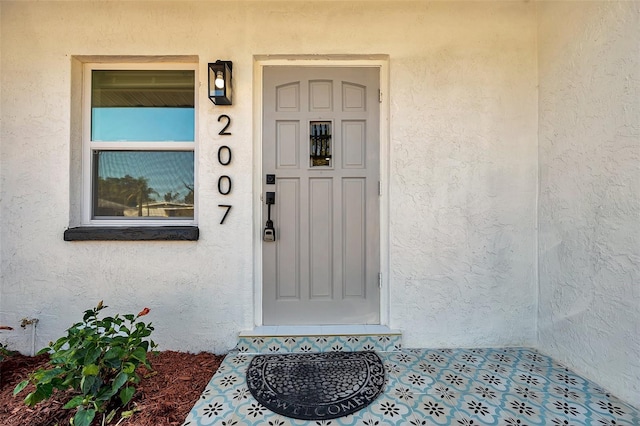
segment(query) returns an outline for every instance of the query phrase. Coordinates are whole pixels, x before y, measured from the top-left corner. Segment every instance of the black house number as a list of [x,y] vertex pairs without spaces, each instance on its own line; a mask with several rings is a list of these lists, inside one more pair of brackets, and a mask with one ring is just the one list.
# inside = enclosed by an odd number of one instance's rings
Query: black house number
[[[218,163],[222,166],[228,166],[232,160],[232,152],[230,147],[226,145],[223,145],[219,147],[217,154]],[[218,179],[217,186],[219,194],[224,195],[229,195],[232,190],[232,181],[230,176],[226,175],[221,175]],[[225,121],[227,122],[218,134],[222,136],[228,136],[232,134],[227,130],[231,124],[231,119],[228,115],[224,114],[218,117],[218,122]],[[233,205],[223,204],[219,204],[218,206],[226,209],[226,210],[220,222],[223,225]]]
[[221,130],[218,135],[231,135],[231,133],[226,131],[228,127],[229,127],[231,123],[231,119],[228,115],[224,114],[218,117],[218,122],[220,122],[224,120],[226,120],[226,124]]

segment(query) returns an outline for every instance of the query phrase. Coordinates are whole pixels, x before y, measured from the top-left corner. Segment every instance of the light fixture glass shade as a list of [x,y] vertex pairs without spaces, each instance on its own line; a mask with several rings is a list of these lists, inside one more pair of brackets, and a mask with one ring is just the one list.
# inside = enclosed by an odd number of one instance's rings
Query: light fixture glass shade
[[214,63],[208,63],[209,73],[208,81],[209,85],[209,97],[212,102],[217,105],[232,105],[232,62],[219,60]]

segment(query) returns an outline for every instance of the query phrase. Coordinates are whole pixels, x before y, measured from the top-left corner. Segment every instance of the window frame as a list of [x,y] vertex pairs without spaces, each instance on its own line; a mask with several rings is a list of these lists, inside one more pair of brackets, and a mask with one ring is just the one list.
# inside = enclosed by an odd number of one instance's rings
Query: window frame
[[[82,226],[123,228],[128,227],[168,227],[197,226],[198,210],[198,170],[197,166],[198,150],[198,92],[199,84],[197,63],[168,62],[160,62],[138,63],[125,62],[101,63],[91,62],[83,64],[82,121],[82,186],[81,221]],[[92,102],[92,74],[93,70],[190,70],[194,72],[194,141],[92,141]],[[194,211],[192,219],[160,217],[151,217],[131,219],[121,218],[93,218],[94,167],[98,167],[93,163],[93,151],[122,151],[124,150],[145,152],[154,151],[193,151],[194,167]]]

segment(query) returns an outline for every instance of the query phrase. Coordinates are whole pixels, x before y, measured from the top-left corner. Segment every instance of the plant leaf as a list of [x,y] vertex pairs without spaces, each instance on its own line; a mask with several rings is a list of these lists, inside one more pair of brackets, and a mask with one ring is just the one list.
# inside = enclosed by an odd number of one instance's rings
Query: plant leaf
[[104,354],[103,361],[105,365],[114,369],[119,370],[122,365],[123,358],[125,354],[124,348],[118,346],[112,347]]
[[50,384],[46,384],[44,385],[38,385],[35,391],[27,395],[24,401],[27,406],[32,407],[38,403],[50,397],[54,387]]
[[122,365],[122,360],[118,358],[108,360],[104,360],[104,364],[105,366],[113,369],[114,370],[120,370],[120,369]]
[[81,382],[81,390],[84,395],[86,395],[90,393],[94,384],[95,384],[97,377],[95,376],[84,376]]
[[146,352],[145,348],[141,347],[137,347],[134,351],[131,356],[135,359],[140,361],[144,363],[146,362]]
[[94,348],[89,350],[86,355],[83,364],[88,365],[86,364],[91,364],[95,363],[95,362],[101,354],[102,352],[101,348],[97,347]]
[[41,355],[47,353],[48,353],[53,349],[49,347],[46,347],[38,351],[36,355]]
[[61,384],[61,386],[66,387],[72,387],[72,388],[77,390],[78,386],[79,380],[71,374],[69,374],[64,380]]
[[19,383],[18,384],[14,389],[13,394],[14,396],[18,394],[20,392],[28,385],[30,381],[29,380],[25,380]]
[[115,390],[110,387],[102,387],[98,393],[96,397],[96,401],[105,402],[106,402],[110,401],[113,396],[117,393],[117,390]]
[[112,387],[114,394],[126,383],[129,377],[127,373],[121,372],[115,377],[115,378],[113,382]]
[[70,409],[75,408],[82,404],[84,397],[82,396],[76,396],[66,403],[63,407],[65,409]]
[[90,364],[85,366],[82,370],[82,375],[85,376],[97,376],[99,373],[99,367],[94,364]]
[[136,410],[134,409],[135,410],[123,411],[121,414],[121,418],[124,419],[129,418],[135,414]]
[[95,316],[95,313],[93,309],[89,310],[86,310],[84,313],[83,317],[83,321],[85,321],[85,322],[91,318],[91,317]]
[[123,406],[127,404],[131,399],[133,396],[135,392],[135,388],[131,387],[124,387],[120,392],[120,398]]
[[80,408],[74,417],[74,426],[90,426],[90,425],[94,418],[96,413],[96,409],[86,409]]
[[116,410],[113,410],[107,415],[105,423],[108,424],[112,421],[115,416],[117,412]]
[[111,347],[105,354],[104,359],[107,360],[115,359],[120,358],[124,354],[124,350],[120,347]]
[[54,378],[58,376],[65,371],[61,368],[56,368],[49,370],[41,370],[35,373],[34,378],[36,380],[41,384],[44,383],[49,383]]

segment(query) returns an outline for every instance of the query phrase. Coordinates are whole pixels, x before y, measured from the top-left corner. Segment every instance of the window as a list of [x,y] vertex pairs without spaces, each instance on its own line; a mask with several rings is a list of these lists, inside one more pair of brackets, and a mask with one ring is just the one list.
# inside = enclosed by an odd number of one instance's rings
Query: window
[[194,225],[196,221],[195,206],[195,130],[196,126],[195,99],[196,65],[162,63],[138,65],[128,64],[84,64],[83,116],[83,225],[110,226],[145,226]]

